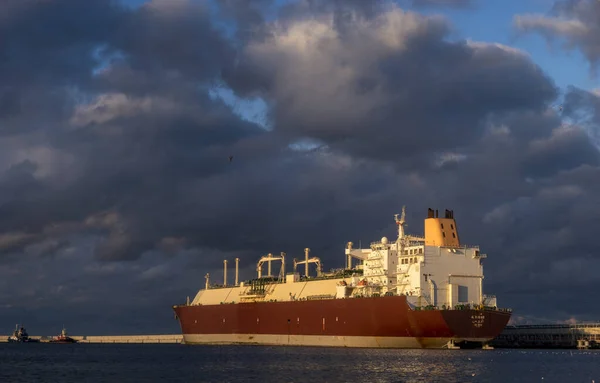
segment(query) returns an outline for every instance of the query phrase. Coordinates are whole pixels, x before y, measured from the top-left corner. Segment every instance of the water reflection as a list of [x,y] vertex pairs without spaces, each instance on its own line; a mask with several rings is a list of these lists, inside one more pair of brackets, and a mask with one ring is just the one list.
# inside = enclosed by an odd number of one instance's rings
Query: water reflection
[[248,361],[235,363],[241,368],[228,368],[218,381],[303,382],[493,382],[528,382],[535,381],[556,382],[573,381],[573,377],[581,377],[580,381],[591,381],[595,373],[596,381],[600,381],[600,371],[589,363],[596,365],[600,360],[600,353],[578,354],[577,358],[569,360],[559,353],[548,353],[544,351],[500,350],[391,350],[369,349],[348,349],[297,347],[242,347],[237,349],[224,348],[220,350],[235,353],[238,359]]
[[268,382],[289,383],[308,382],[312,383],[431,382],[583,382],[600,381],[600,350],[488,350],[397,350],[302,347],[145,345],[76,344],[59,347],[54,345],[38,344],[31,346],[0,344],[0,381],[71,382],[217,382]]

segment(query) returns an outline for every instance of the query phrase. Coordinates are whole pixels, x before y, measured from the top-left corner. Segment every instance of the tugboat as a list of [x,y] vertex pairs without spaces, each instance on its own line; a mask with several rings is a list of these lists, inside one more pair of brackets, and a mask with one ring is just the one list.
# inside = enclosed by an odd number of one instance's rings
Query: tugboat
[[10,343],[39,343],[39,339],[35,339],[29,338],[28,334],[26,330],[23,326],[19,327],[18,323],[13,333],[7,340]]
[[49,343],[77,343],[77,340],[74,339],[68,336],[65,328],[63,328],[60,335],[50,340],[49,339]]

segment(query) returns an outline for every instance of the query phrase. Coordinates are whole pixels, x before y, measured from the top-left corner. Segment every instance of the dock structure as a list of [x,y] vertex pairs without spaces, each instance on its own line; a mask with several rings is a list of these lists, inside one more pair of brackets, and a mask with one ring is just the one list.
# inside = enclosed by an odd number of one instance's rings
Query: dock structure
[[577,348],[581,349],[596,348],[600,348],[600,322],[596,323],[562,324],[528,325],[506,326],[502,333],[489,344],[496,348],[563,348],[572,349]]
[[[168,334],[164,335],[132,335],[110,336],[69,336],[74,339],[79,343],[119,343],[126,344],[124,343],[142,344],[140,343],[149,344],[179,344],[183,343],[183,336],[180,334]],[[33,339],[39,339],[41,343],[47,342],[53,337],[45,336],[29,336]],[[0,342],[7,342],[8,335],[0,337]]]
[[136,335],[114,336],[72,336],[80,343],[179,343],[177,344],[183,343],[183,336],[175,334],[174,335],[168,334],[170,335]]

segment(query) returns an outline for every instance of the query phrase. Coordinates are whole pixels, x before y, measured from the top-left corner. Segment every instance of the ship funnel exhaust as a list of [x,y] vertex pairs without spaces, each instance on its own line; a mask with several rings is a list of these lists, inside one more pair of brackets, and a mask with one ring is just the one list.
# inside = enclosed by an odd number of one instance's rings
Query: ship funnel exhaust
[[223,285],[226,286],[227,286],[227,260],[222,261],[224,262],[224,280]]
[[235,258],[235,286],[237,286],[239,285],[238,281],[239,273],[239,258]]
[[449,209],[444,209],[442,217],[440,217],[438,210],[428,209],[427,217],[425,220],[425,245],[429,246],[460,247],[459,235],[456,221],[454,217],[454,211]]
[[308,273],[309,257],[310,248],[306,248],[304,249],[305,253],[305,277],[308,277]]

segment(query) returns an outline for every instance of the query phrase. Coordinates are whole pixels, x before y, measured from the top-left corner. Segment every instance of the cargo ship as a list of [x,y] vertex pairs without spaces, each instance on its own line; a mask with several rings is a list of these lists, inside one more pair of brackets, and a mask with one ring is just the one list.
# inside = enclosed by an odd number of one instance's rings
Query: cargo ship
[[[173,307],[186,344],[242,344],[396,348],[449,348],[484,347],[504,329],[511,316],[511,309],[498,308],[496,296],[483,294],[483,260],[487,257],[478,247],[461,244],[453,210],[445,210],[444,217],[439,217],[438,211],[430,209],[424,221],[424,237],[405,234],[405,207],[394,217],[398,232],[397,240],[391,241],[385,237],[366,248],[354,248],[352,242],[348,242],[345,251],[345,267],[326,273],[322,271],[322,261],[317,257],[311,257],[309,248],[304,249],[304,259],[293,259],[293,272],[286,272],[286,253],[262,255],[257,264],[257,278],[239,283],[239,258],[235,258],[235,282],[227,285],[227,260],[224,261],[223,283],[219,285],[210,284],[210,274],[205,275],[205,288],[200,290],[193,300]],[[273,261],[280,265],[279,273],[273,276]],[[314,265],[315,272],[309,276],[309,265]],[[262,274],[266,262],[267,274]]]

